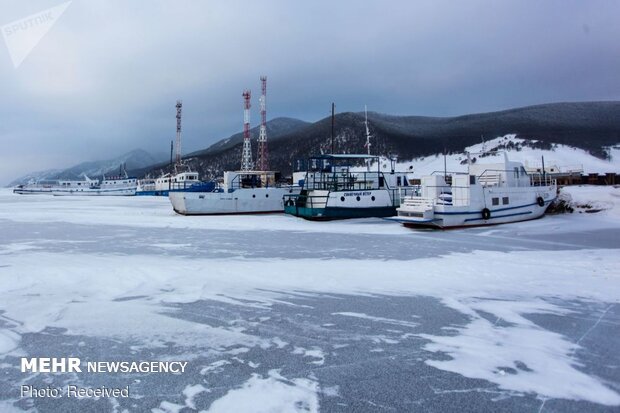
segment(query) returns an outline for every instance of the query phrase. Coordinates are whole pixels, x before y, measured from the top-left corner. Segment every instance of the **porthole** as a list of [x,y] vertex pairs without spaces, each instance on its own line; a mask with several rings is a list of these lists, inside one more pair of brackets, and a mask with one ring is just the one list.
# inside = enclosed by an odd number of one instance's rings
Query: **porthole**
[[266,196],[267,199],[269,196],[269,194],[264,195]]
[[257,196],[254,194],[251,196],[254,198]]
[[376,197],[375,199],[375,196],[371,196],[371,200],[374,201],[375,201]]
[[340,199],[343,203],[345,201],[345,197],[343,196],[341,196]]
[[361,198],[358,196],[356,198],[357,201],[360,201]]

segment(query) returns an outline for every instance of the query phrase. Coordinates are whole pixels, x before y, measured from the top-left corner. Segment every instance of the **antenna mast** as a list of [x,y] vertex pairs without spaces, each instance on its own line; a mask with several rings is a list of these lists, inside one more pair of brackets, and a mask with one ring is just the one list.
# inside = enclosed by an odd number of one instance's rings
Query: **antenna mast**
[[262,92],[260,99],[260,106],[261,120],[260,131],[258,141],[257,164],[257,169],[263,171],[269,170],[268,148],[267,143],[266,114],[266,88],[267,76],[261,76],[260,79],[261,80]]
[[366,142],[365,146],[367,149],[367,154],[370,155],[371,153],[371,144],[370,139],[371,137],[368,124],[367,112],[367,108],[365,104],[365,120],[366,138]]
[[334,151],[334,125],[335,109],[335,105],[332,101],[331,114],[331,152],[333,155]]
[[250,90],[245,90],[242,95],[244,100],[244,135],[242,155],[241,168],[242,171],[248,171],[252,170],[253,166],[252,157],[251,142],[250,127],[250,109],[251,105],[250,101],[251,97],[251,93]]
[[181,163],[181,127],[182,105],[182,101],[177,99],[176,106],[176,118],[177,122],[176,133],[176,164],[178,167]]

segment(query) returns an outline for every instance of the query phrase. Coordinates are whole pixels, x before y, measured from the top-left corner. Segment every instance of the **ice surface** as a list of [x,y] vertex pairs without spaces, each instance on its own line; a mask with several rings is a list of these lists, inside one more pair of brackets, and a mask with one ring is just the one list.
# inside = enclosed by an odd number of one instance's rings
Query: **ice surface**
[[[318,411],[319,407],[367,410],[381,406],[401,411],[456,396],[444,410],[471,403],[485,410],[537,410],[540,406],[561,411],[604,411],[620,406],[617,346],[620,342],[620,256],[618,188],[571,187],[566,190],[575,200],[605,204],[605,210],[595,214],[567,214],[524,223],[460,231],[411,231],[391,222],[375,219],[328,223],[314,223],[279,215],[255,217],[183,217],[172,214],[167,199],[142,197],[117,199],[22,197],[0,191],[0,353],[5,390],[0,390],[1,407],[28,409],[15,392],[14,382],[45,380],[89,380],[85,377],[25,376],[15,371],[16,355],[66,350],[94,358],[109,350],[114,357],[148,357],[191,360],[192,373],[153,385],[146,376],[137,385],[138,409],[159,411],[212,410]],[[39,411],[62,411],[40,401],[32,401]],[[118,411],[135,409],[121,399]]]

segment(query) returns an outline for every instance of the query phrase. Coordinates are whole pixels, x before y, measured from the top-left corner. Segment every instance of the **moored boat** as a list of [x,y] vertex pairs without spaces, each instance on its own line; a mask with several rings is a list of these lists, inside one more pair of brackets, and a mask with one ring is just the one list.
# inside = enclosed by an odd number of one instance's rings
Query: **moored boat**
[[427,227],[446,228],[500,224],[534,219],[542,217],[550,203],[554,201],[557,195],[557,183],[544,173],[538,174],[529,174],[520,162],[509,161],[505,153],[502,163],[468,163],[468,171],[457,173],[434,173],[421,179],[420,193],[405,198],[393,219],[409,227]]
[[199,180],[199,175],[197,172],[187,171],[175,174],[165,174],[158,178],[145,178],[138,181],[138,188],[135,195],[144,196],[167,196],[171,192],[183,191],[186,192],[209,192],[215,189],[215,182],[204,182]]
[[102,180],[91,179],[84,175],[85,180],[49,180],[38,182],[32,182],[14,188],[13,192],[19,194],[43,194],[59,196],[130,196],[135,195],[137,184],[137,178],[125,176],[103,177]]
[[283,196],[298,193],[300,188],[294,185],[278,185],[278,173],[271,171],[229,171],[224,173],[223,183],[211,191],[173,191],[168,194],[175,212],[184,215],[211,215],[267,213],[284,212]]
[[[327,154],[310,158],[302,180],[303,186],[299,195],[291,194],[284,197],[286,214],[313,220],[325,220],[372,217],[387,217],[395,215],[396,208],[400,206],[401,198],[414,192],[416,187],[409,185],[407,173],[393,171],[384,174],[380,169],[379,157],[365,154]],[[376,165],[376,171],[370,165]],[[365,163],[367,167],[359,167]]]

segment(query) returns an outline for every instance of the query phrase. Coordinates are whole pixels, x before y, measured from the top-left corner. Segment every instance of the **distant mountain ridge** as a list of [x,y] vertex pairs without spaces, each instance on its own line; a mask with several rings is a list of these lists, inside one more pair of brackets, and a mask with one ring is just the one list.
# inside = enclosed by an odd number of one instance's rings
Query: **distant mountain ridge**
[[[297,119],[284,117],[279,117],[268,121],[266,125],[268,137],[270,141],[275,141],[281,137],[294,132],[302,128],[311,124],[311,123]],[[191,153],[184,157],[189,158],[195,156],[207,155],[213,153],[217,153],[233,147],[238,144],[241,144],[243,140],[243,132],[239,132],[225,139],[219,141],[205,149]],[[251,136],[255,139],[258,137],[259,131],[259,126],[250,129]]]
[[128,171],[134,170],[154,165],[163,160],[161,156],[153,155],[142,149],[135,149],[120,156],[112,159],[97,161],[90,161],[81,163],[66,169],[53,169],[36,172],[20,177],[9,184],[9,186],[13,186],[26,183],[31,180],[64,179],[80,179],[84,174],[92,178],[97,178],[106,175],[118,174],[120,170],[120,165],[125,165]]
[[[608,156],[607,147],[620,143],[620,101],[602,102],[553,103],[493,112],[451,117],[397,116],[368,112],[368,120],[372,136],[371,149],[373,154],[382,155],[393,154],[404,160],[446,152],[460,152],[483,139],[491,139],[513,133],[522,139],[537,140],[531,144],[541,147],[562,144],[583,149],[600,158]],[[329,153],[332,149],[330,116],[313,123],[299,123],[291,130],[275,137],[269,136],[270,168],[290,175],[293,162],[317,153]],[[241,156],[242,134],[236,134],[205,149],[186,156],[185,161],[206,179],[218,177],[226,170],[235,170],[239,168]],[[364,153],[366,139],[363,113],[346,112],[335,115],[335,135],[333,146],[335,153]],[[157,176],[164,168],[160,166],[143,170]],[[255,140],[257,136],[255,131],[252,149],[256,150]]]

